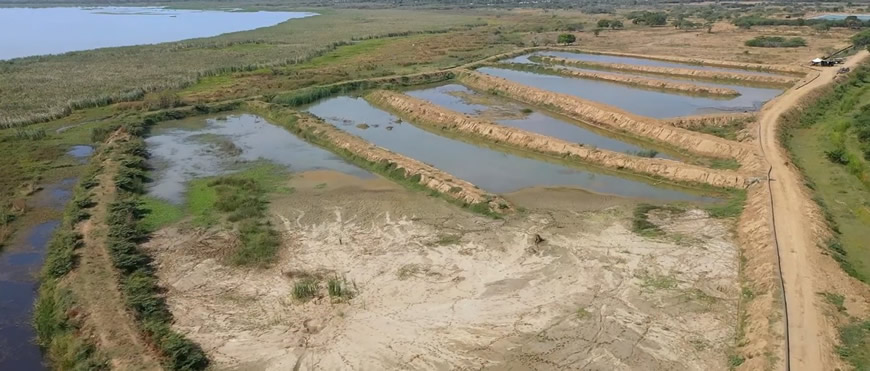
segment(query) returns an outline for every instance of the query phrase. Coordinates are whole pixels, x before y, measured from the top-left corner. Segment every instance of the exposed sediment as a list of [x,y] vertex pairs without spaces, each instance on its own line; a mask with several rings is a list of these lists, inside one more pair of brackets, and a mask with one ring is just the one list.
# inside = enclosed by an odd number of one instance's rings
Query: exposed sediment
[[722,158],[733,158],[739,161],[743,170],[756,171],[760,169],[757,157],[752,149],[745,145],[710,135],[679,128],[651,119],[630,114],[615,108],[584,100],[570,95],[555,93],[516,83],[505,79],[471,71],[467,71],[458,75],[458,79],[465,85],[478,90],[492,92],[529,104],[542,106],[578,120],[608,130],[614,130],[649,139],[696,154]]
[[782,86],[787,86],[793,84],[800,79],[792,76],[774,75],[763,75],[724,71],[707,70],[650,66],[619,63],[606,63],[585,61],[563,58],[543,56],[533,58],[543,63],[558,64],[594,69],[609,70],[670,76],[718,81],[734,81],[748,83],[777,85]]
[[730,125],[735,122],[749,122],[754,121],[757,115],[754,113],[725,113],[723,114],[717,114],[679,117],[670,119],[662,120],[663,122],[676,127],[687,129],[695,129],[703,127],[720,127]]
[[592,79],[620,84],[689,94],[704,95],[729,96],[729,97],[741,95],[738,91],[729,88],[705,86],[684,82],[679,82],[656,79],[643,76],[634,76],[596,71],[575,70],[562,68],[554,68],[541,65],[533,65],[527,66],[523,65],[497,64],[493,66],[515,69],[533,69],[541,72],[573,78],[577,78]]
[[782,293],[778,281],[777,253],[772,234],[770,220],[769,193],[763,182],[747,189],[747,202],[737,224],[738,236],[741,248],[741,282],[743,294],[741,300],[738,333],[743,335],[737,341],[736,353],[746,360],[738,369],[742,370],[783,369],[785,350]]
[[754,71],[776,73],[782,73],[803,76],[808,72],[806,68],[794,65],[774,64],[763,64],[742,62],[721,60],[714,60],[699,58],[673,56],[653,55],[649,55],[633,53],[602,51],[591,51],[572,48],[545,48],[545,50],[563,51],[570,52],[623,57],[638,58],[672,62],[715,67],[720,67],[742,69],[750,71]]
[[520,149],[552,156],[574,158],[593,165],[616,170],[627,170],[632,172],[684,182],[704,184],[718,187],[743,188],[746,179],[736,171],[716,170],[665,159],[639,157],[585,146],[560,139],[501,125],[467,116],[410,96],[390,91],[379,90],[366,95],[366,99],[374,104],[398,113],[414,122],[434,126],[439,129],[458,132]]
[[374,164],[389,164],[394,169],[403,169],[405,178],[468,205],[487,203],[492,212],[503,213],[513,210],[509,202],[496,195],[490,194],[478,188],[473,184],[427,164],[374,145],[358,137],[343,131],[309,114],[296,112],[276,105],[260,102],[248,102],[248,108],[277,123],[288,126],[303,137],[329,149],[343,151],[357,157]]

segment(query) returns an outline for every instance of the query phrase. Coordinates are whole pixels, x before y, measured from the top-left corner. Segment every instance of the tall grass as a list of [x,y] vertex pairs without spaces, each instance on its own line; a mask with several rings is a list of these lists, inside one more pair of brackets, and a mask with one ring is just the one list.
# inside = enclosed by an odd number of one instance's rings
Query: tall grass
[[[86,182],[81,181],[74,190],[73,201],[67,205],[60,225],[47,245],[45,260],[40,275],[40,286],[33,313],[33,324],[37,334],[38,343],[43,349],[53,368],[63,370],[106,370],[110,369],[106,356],[99,351],[91,339],[81,336],[81,316],[77,315],[76,300],[72,292],[62,283],[62,279],[77,266],[76,250],[82,246],[82,237],[76,230],[77,223],[89,217],[86,209],[92,206],[90,188]],[[90,171],[83,179],[88,179],[94,171]]]
[[[354,40],[399,36],[472,27],[483,24],[471,16],[407,10],[363,10],[341,9],[320,16],[289,21],[272,27],[195,40],[144,46],[111,48],[49,56],[32,57],[0,62],[0,128],[20,127],[53,120],[69,115],[73,110],[141,99],[148,93],[187,87],[206,77],[301,64],[331,51]],[[269,45],[240,52],[237,45]]]

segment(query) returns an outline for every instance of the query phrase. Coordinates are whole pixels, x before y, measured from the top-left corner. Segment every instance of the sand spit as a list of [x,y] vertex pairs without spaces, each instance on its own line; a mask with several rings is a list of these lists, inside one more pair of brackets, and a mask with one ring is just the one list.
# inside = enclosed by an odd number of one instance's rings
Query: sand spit
[[[272,104],[260,102],[249,102],[248,106],[255,112],[274,122],[290,127],[296,132],[302,134],[303,138],[312,139],[330,149],[336,149],[350,153],[372,163],[392,163],[396,169],[404,169],[406,179],[415,180],[419,184],[466,204],[477,204],[486,202],[493,212],[503,213],[512,210],[510,204],[499,196],[487,193],[469,182],[465,181],[434,167],[374,145],[356,136],[347,133],[311,115],[294,111]],[[287,123],[293,121],[292,125]]]
[[578,120],[606,130],[614,130],[649,139],[694,153],[707,156],[722,158],[733,158],[739,161],[744,171],[758,171],[760,166],[753,150],[748,146],[713,136],[671,126],[659,121],[630,114],[615,108],[581,99],[570,95],[555,93],[512,82],[508,80],[472,71],[467,71],[458,75],[459,81],[475,90],[494,92],[525,103],[545,107]]
[[787,86],[792,84],[800,79],[796,77],[777,75],[763,75],[747,74],[735,72],[681,68],[662,67],[626,64],[622,63],[610,63],[592,62],[563,58],[544,56],[534,58],[542,63],[553,64],[560,64],[585,68],[631,72],[700,79],[723,81],[735,81],[759,84],[767,84]]
[[569,156],[594,165],[617,170],[629,170],[637,173],[670,179],[682,182],[706,184],[718,187],[743,188],[745,181],[744,177],[734,171],[716,170],[665,159],[645,158],[589,147],[559,139],[470,117],[410,96],[390,91],[378,90],[366,95],[366,99],[374,104],[395,112],[415,122],[436,126],[438,129],[455,131],[468,135],[473,135],[487,140],[521,149],[559,157]]
[[[530,65],[535,69],[531,70],[573,78],[591,79],[615,83],[637,87],[669,91],[687,94],[700,95],[707,95],[731,97],[741,95],[738,91],[728,88],[704,86],[685,82],[678,82],[662,80],[641,76],[634,76],[596,71],[576,70],[561,68],[554,68],[541,65]],[[517,68],[519,67],[511,64],[494,64],[495,67],[508,68]],[[526,66],[520,64],[519,69]]]

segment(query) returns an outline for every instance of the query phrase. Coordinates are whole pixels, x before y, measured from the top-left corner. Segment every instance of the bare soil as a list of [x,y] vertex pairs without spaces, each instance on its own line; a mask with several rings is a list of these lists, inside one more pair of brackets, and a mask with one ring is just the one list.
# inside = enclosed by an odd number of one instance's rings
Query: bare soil
[[[298,174],[288,182],[295,192],[275,198],[269,208],[284,236],[284,249],[273,266],[262,270],[243,270],[219,264],[219,259],[196,252],[204,247],[201,241],[228,238],[225,231],[195,231],[182,225],[160,230],[146,246],[155,259],[178,328],[204,347],[218,369],[533,369],[578,368],[587,369],[706,370],[727,369],[725,355],[734,337],[738,294],[736,250],[728,223],[710,218],[699,209],[676,215],[656,213],[651,219],[666,231],[663,237],[645,238],[630,232],[631,201],[564,189],[530,189],[506,196],[527,211],[500,221],[473,215],[439,200],[407,191],[383,179],[361,180],[336,173],[323,171]],[[344,277],[356,295],[342,300],[327,295],[326,282],[330,277]],[[295,283],[312,278],[320,280],[317,296],[304,302],[293,297]]]
[[[77,267],[63,280],[77,298],[80,312],[85,314],[83,331],[94,339],[100,350],[109,358],[112,369],[135,370],[161,370],[162,368],[157,357],[145,342],[132,314],[126,311],[127,306],[118,284],[120,278],[114,268],[106,243],[107,232],[106,221],[109,203],[113,202],[115,195],[114,177],[117,173],[118,165],[112,158],[104,158],[98,185],[92,189],[93,200],[97,203],[90,211],[91,217],[79,225],[83,238],[84,246],[78,250],[79,260]],[[108,140],[106,145],[109,146],[120,137],[116,136]]]

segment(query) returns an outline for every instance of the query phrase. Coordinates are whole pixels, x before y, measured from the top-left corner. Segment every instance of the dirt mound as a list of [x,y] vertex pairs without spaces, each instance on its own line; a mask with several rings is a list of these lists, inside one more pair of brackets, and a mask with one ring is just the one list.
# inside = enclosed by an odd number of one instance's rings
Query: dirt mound
[[615,108],[602,105],[568,95],[555,93],[515,83],[508,80],[471,71],[460,73],[458,78],[464,84],[481,91],[494,91],[506,96],[529,104],[543,106],[581,121],[608,130],[616,130],[646,138],[702,155],[724,158],[736,158],[747,171],[760,171],[760,166],[754,151],[747,146],[710,135],[698,133],[664,124],[654,120],[629,114]]
[[793,84],[800,79],[796,77],[777,75],[758,75],[735,72],[681,68],[662,67],[630,64],[593,62],[554,57],[542,56],[539,59],[544,63],[572,65],[587,68],[643,73],[662,75],[694,78],[714,80],[725,80],[765,84],[788,85]]
[[729,125],[735,121],[739,121],[743,122],[754,121],[757,117],[757,113],[734,113],[716,114],[689,116],[663,120],[664,123],[677,127],[687,129],[697,129],[703,127],[719,127]]
[[739,219],[737,230],[743,263],[742,273],[742,296],[740,312],[739,333],[743,335],[736,339],[738,354],[746,360],[740,370],[784,369],[785,350],[782,293],[780,285],[776,249],[771,234],[769,206],[769,194],[764,184],[757,184],[749,189],[745,208]]

